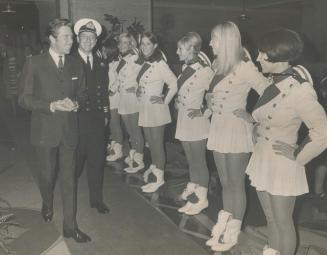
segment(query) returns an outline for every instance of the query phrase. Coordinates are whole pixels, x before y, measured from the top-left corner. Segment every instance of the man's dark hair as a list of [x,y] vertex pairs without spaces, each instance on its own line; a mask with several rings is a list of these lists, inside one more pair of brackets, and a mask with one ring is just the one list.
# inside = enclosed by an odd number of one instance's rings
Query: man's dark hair
[[54,38],[56,38],[58,34],[58,30],[62,27],[65,26],[72,27],[72,23],[67,19],[63,19],[57,18],[49,22],[46,34],[48,38],[51,34]]

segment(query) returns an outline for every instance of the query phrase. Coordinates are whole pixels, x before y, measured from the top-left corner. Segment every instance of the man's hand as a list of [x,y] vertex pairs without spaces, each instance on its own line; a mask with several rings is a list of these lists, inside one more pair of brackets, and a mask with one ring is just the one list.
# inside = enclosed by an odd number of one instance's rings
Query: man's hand
[[78,107],[79,107],[77,102],[73,102],[71,99],[67,98],[60,100],[55,101],[50,104],[50,109],[52,112],[59,111],[71,112],[72,111],[77,111]]

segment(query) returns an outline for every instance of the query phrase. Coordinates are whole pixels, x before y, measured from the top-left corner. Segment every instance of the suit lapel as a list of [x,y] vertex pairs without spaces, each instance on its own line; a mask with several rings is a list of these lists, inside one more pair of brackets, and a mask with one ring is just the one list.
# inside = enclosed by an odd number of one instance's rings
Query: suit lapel
[[59,74],[59,70],[57,66],[57,62],[56,64],[54,60],[48,51],[46,54],[47,57],[46,57],[48,64],[50,67],[54,72],[58,72]]
[[96,71],[100,69],[100,62],[101,64],[100,58],[99,58],[95,55],[93,55],[93,67],[92,71]]
[[276,85],[274,82],[273,84],[266,88],[262,95],[257,102],[254,107],[253,111],[262,106],[266,104],[274,98],[279,95],[281,91],[280,90]]
[[[60,80],[63,74],[62,72],[60,72],[57,66],[57,65],[52,57],[49,52],[46,53],[47,57],[46,56],[47,60],[46,60],[50,68],[50,72],[55,74],[58,80]],[[65,59],[63,72],[64,72],[66,68],[67,57],[66,55]]]
[[189,66],[187,66],[183,71],[177,81],[178,88],[180,89],[186,80],[190,78],[195,72],[196,70]]
[[136,77],[137,82],[138,84],[140,80],[144,73],[149,69],[151,65],[149,63],[145,62],[142,67],[138,74],[137,79]]
[[215,86],[222,80],[227,76],[223,75],[214,75],[214,76],[211,81],[210,83],[208,92],[211,92],[209,93],[213,92]]
[[117,72],[118,74],[119,72],[123,67],[126,63],[126,61],[122,58],[119,63],[116,70]]
[[294,71],[292,68],[288,68],[288,69],[281,73],[271,74],[271,76],[270,76],[273,82],[270,86],[266,88],[266,89],[262,95],[259,99],[254,107],[254,110],[262,106],[270,101],[281,93],[281,91],[278,87],[277,84],[279,84],[283,81],[291,76],[295,77],[294,76]]

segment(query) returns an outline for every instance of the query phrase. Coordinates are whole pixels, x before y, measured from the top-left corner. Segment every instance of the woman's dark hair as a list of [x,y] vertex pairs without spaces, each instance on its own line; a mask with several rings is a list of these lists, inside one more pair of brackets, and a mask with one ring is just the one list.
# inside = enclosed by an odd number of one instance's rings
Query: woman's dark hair
[[260,52],[266,53],[268,57],[267,61],[275,63],[276,62],[291,62],[298,59],[302,55],[303,49],[303,42],[301,38],[298,33],[292,30],[288,29],[276,29],[264,35],[261,39],[258,44],[258,48]]
[[141,37],[141,41],[143,37],[145,37],[149,39],[153,44],[158,44],[158,40],[156,35],[154,33],[150,32],[146,32],[142,33]]
[[119,60],[118,59],[119,53],[118,42],[113,38],[109,38],[103,42],[102,45],[106,50],[107,52],[107,58],[109,63],[113,61]]
[[[154,33],[150,32],[144,32],[141,36],[141,40],[142,42],[142,38],[148,38],[153,44],[157,44],[157,46],[150,57],[149,61],[158,61],[162,58],[162,54],[160,49],[158,45],[158,41],[157,37]],[[143,55],[142,51],[141,54],[142,55]]]

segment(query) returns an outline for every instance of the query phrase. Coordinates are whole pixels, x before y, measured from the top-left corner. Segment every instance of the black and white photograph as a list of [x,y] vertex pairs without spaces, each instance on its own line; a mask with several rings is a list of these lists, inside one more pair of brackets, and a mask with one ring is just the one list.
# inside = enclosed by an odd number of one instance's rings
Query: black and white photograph
[[327,2],[327,0],[7,0],[0,0],[0,255],[327,255]]

